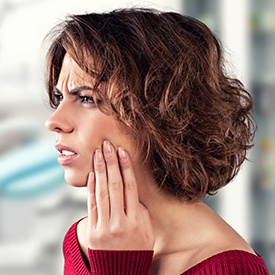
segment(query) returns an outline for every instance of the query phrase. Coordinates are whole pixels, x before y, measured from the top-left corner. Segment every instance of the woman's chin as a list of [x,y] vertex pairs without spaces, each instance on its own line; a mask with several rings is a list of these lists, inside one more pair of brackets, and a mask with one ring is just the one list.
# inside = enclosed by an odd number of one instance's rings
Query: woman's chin
[[80,173],[74,173],[67,171],[65,171],[64,176],[66,182],[70,185],[76,187],[86,187],[87,185],[87,181],[88,175],[84,176],[86,175],[84,173],[80,175]]

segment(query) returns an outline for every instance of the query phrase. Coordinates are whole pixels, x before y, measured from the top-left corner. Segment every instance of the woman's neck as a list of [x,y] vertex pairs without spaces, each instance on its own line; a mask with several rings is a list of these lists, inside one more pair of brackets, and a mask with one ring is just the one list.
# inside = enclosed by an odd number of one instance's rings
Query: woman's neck
[[208,208],[205,204],[200,201],[192,203],[184,203],[160,190],[153,188],[147,187],[144,192],[139,192],[142,194],[141,201],[149,211],[155,234],[156,240],[154,250],[154,256],[172,253],[178,250],[182,251],[184,247],[188,250],[194,246],[194,240],[197,238],[193,238],[196,230],[201,227],[201,222],[203,218],[201,216]]
[[[207,206],[203,203],[201,201],[193,203],[184,203],[156,192],[154,194],[148,195],[148,199],[143,202],[148,209],[155,232],[154,258],[151,268],[151,274],[179,274],[194,264],[191,260],[197,252],[200,247],[205,241],[206,236],[202,234],[201,226],[203,225],[203,215],[202,213],[206,211]],[[207,229],[205,232],[209,232]]]

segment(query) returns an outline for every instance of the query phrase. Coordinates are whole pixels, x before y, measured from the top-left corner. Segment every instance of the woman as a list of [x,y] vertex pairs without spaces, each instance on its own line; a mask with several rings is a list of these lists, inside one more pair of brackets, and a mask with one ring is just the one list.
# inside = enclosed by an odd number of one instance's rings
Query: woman
[[95,13],[71,16],[57,28],[47,55],[47,86],[50,102],[55,110],[46,123],[47,128],[56,133],[56,147],[60,154],[58,161],[64,167],[66,182],[77,187],[88,186],[88,216],[75,223],[69,230],[64,240],[63,249],[65,261],[64,274],[245,274],[268,274],[264,262],[242,238],[215,213],[200,200],[208,194],[213,194],[232,180],[246,157],[246,151],[250,148],[253,135],[253,125],[251,116],[252,100],[240,82],[226,75],[222,61],[221,45],[205,25],[195,19],[178,14],[139,9],[129,9],[100,14]]

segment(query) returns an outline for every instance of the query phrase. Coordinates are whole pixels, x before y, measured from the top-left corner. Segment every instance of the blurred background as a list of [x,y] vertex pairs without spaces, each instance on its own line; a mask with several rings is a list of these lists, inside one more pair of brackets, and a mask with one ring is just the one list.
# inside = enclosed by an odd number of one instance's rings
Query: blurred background
[[63,273],[62,242],[64,235],[71,224],[86,214],[86,189],[76,189],[66,185],[63,179],[63,171],[56,161],[57,154],[53,146],[54,136],[45,129],[44,122],[51,112],[48,103],[43,81],[45,46],[43,40],[49,30],[69,13],[79,13],[89,11],[105,11],[116,8],[137,6],[158,8],[164,10],[175,11],[195,17],[206,23],[224,44],[229,70],[243,81],[255,99],[255,115],[258,125],[254,148],[249,155],[250,161],[246,163],[237,178],[229,185],[221,190],[216,196],[206,199],[207,203],[238,231],[264,259],[270,270],[270,275],[275,275],[275,102],[275,0],[204,0],[114,1],[68,0],[0,0],[0,275],[57,275]]

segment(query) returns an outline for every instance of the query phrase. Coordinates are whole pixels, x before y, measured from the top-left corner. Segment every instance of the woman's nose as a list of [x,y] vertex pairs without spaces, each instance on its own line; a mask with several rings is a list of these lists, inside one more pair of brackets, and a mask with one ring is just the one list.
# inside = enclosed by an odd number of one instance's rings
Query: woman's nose
[[72,122],[67,115],[64,109],[60,104],[55,111],[52,114],[45,122],[45,124],[46,128],[53,132],[58,132],[56,133],[63,132],[68,133],[73,131],[73,127]]

